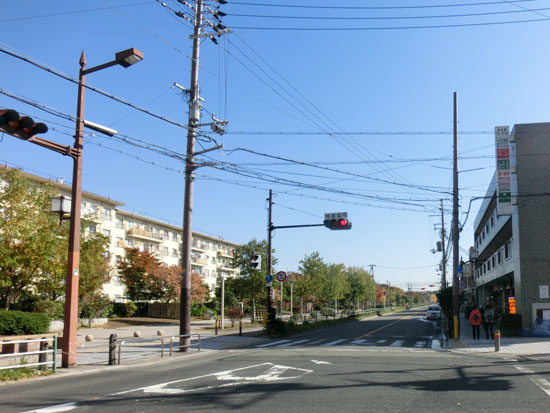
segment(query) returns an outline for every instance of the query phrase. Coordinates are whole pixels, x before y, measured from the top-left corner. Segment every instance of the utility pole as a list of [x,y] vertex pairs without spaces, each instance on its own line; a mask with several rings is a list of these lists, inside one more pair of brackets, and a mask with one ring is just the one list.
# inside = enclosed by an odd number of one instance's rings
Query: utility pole
[[459,331],[458,326],[459,314],[458,291],[458,275],[457,273],[459,261],[459,234],[458,211],[459,204],[458,203],[458,152],[457,148],[458,144],[457,122],[457,92],[454,92],[454,102],[453,141],[453,213],[452,230],[453,252],[453,274],[452,297],[452,303],[454,331],[454,339],[457,340]]
[[442,278],[441,280],[442,284],[442,288],[445,288],[447,284],[446,279],[446,263],[447,259],[446,255],[445,236],[445,229],[444,212],[443,199],[440,200],[441,204],[441,217],[442,227],[441,234],[442,256]]
[[187,337],[180,337],[180,351],[186,352],[189,348],[191,327],[190,323],[191,289],[192,267],[191,263],[192,231],[193,189],[194,172],[196,168],[194,164],[194,155],[197,124],[200,118],[199,85],[198,81],[199,69],[200,34],[202,22],[202,0],[197,0],[195,8],[193,40],[193,48],[191,66],[191,77],[189,93],[189,111],[187,145],[185,173],[185,186],[183,216],[182,247],[182,272],[180,306],[180,326],[179,335]]

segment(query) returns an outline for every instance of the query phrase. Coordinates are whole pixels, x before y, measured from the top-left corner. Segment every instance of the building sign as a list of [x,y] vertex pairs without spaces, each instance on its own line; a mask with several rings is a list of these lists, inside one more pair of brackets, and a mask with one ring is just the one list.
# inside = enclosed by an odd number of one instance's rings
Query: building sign
[[549,286],[547,285],[539,285],[539,294],[541,299],[548,299],[549,297]]
[[515,314],[516,312],[516,307],[515,298],[513,297],[508,297],[508,301],[509,313],[511,314]]
[[499,127],[495,127],[495,136],[497,168],[497,215],[512,215],[511,181],[510,152],[509,143],[509,126],[501,126]]

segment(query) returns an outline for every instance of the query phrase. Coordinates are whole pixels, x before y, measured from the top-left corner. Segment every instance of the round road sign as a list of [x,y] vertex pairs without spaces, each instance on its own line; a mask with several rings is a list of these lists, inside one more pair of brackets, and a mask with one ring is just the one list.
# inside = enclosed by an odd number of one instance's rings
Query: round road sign
[[282,271],[281,271],[276,274],[276,279],[280,282],[284,282],[286,280],[287,276],[286,272]]

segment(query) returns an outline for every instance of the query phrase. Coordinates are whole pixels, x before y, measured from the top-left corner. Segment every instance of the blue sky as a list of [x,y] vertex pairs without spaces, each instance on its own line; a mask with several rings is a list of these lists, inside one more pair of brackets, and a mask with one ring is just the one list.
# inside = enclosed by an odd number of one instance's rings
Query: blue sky
[[[438,239],[439,199],[444,199],[447,230],[451,223],[453,91],[458,93],[460,193],[461,255],[473,244],[473,223],[480,201],[473,201],[466,221],[471,198],[483,196],[494,171],[494,126],[549,121],[550,51],[546,44],[550,34],[550,1],[400,0],[309,0],[298,3],[285,0],[252,0],[221,5],[224,25],[235,31],[218,39],[218,46],[206,38],[201,45],[200,93],[204,100],[203,123],[209,122],[211,114],[229,121],[225,136],[204,132],[225,147],[197,159],[214,164],[196,171],[193,230],[240,243],[266,238],[268,190],[274,189],[273,223],[279,225],[322,223],[324,213],[347,211],[354,228],[350,231],[330,231],[322,227],[275,230],[273,243],[279,263],[277,270],[295,271],[304,256],[318,250],[325,261],[368,268],[373,263],[376,280],[405,288],[410,281],[416,290],[440,280],[437,270],[441,255],[431,253]],[[84,49],[89,67],[112,60],[115,52],[134,47],[144,52],[145,60],[130,68],[113,67],[88,75],[87,84],[181,124],[187,124],[187,103],[173,82],[189,87],[192,26],[172,12],[189,10],[176,0],[104,0],[44,2],[28,0],[3,4],[1,47],[77,79],[80,53]],[[87,131],[84,158],[83,189],[126,203],[126,209],[179,225],[182,221],[184,165],[174,158]],[[72,117],[76,112],[76,85],[22,60],[0,52],[2,72],[0,107],[12,108],[47,123],[51,128],[44,138],[71,145],[75,123],[22,102],[21,97]],[[186,147],[186,130],[145,114],[92,91],[87,91],[85,119],[116,129],[130,141],[137,139],[183,154]],[[0,137],[0,162],[46,177],[71,179],[72,160],[10,136]],[[214,142],[200,142],[208,149]]]

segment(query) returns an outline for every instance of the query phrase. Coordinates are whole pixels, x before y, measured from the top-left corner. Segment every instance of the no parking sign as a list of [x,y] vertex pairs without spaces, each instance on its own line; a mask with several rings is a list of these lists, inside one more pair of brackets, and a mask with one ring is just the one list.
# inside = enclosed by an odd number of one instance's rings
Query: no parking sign
[[287,276],[286,272],[282,271],[281,271],[276,274],[276,279],[280,282],[284,282],[286,280]]

